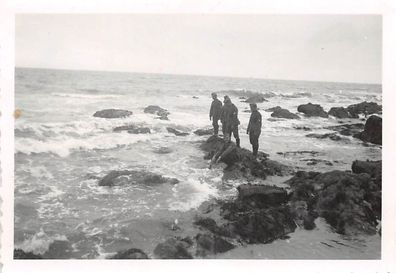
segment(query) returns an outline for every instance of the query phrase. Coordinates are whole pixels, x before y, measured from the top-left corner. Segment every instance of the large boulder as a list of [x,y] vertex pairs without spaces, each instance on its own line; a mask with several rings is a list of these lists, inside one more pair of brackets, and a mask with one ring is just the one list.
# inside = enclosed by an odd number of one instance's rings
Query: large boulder
[[144,109],[144,113],[156,114],[159,118],[160,119],[164,120],[168,120],[168,115],[171,114],[167,110],[160,107],[156,105],[149,105]]
[[104,118],[123,118],[129,116],[133,114],[133,112],[127,110],[115,109],[106,109],[99,111],[95,112],[93,116],[95,117]]
[[132,248],[124,251],[120,251],[116,254],[110,257],[110,259],[149,259],[149,258],[146,253],[145,254],[142,250],[134,248]]
[[374,114],[378,114],[382,112],[382,106],[374,102],[366,102],[366,101],[361,103],[350,105],[347,108],[347,109],[352,118],[358,118],[359,116],[359,114],[369,115]]
[[281,118],[290,119],[300,119],[300,117],[299,116],[295,114],[290,112],[289,110],[280,108],[282,109],[275,109],[273,113],[272,112],[271,117]]
[[132,184],[141,184],[153,186],[167,183],[174,184],[180,183],[177,179],[173,178],[169,178],[153,173],[145,171],[135,170],[122,170],[120,171],[112,171],[101,179],[99,180],[98,185],[101,186],[116,186]]
[[188,249],[192,244],[191,240],[184,239],[177,237],[173,238],[168,238],[165,242],[158,244],[154,250],[154,254],[156,258],[165,259],[191,259],[194,257],[189,253]]
[[304,113],[306,116],[311,117],[316,117],[314,116],[326,118],[328,117],[328,113],[324,111],[324,110],[319,104],[315,104],[309,103],[307,104],[299,105],[297,109],[298,111]]
[[364,129],[364,131],[355,135],[354,137],[356,137],[366,142],[382,145],[382,118],[375,115],[371,115],[366,122]]
[[342,107],[333,107],[329,110],[328,114],[337,118],[343,119],[344,118],[350,118],[352,117],[346,108]]

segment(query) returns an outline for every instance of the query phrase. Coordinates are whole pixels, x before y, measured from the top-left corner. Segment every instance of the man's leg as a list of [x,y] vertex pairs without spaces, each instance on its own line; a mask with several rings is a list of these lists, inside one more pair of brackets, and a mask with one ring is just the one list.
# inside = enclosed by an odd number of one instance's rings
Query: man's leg
[[253,139],[252,143],[253,141],[252,147],[253,145],[253,155],[256,156],[257,156],[258,153],[259,143],[258,144],[259,135],[254,135],[252,141]]
[[236,143],[237,147],[240,147],[240,141],[238,129],[239,129],[238,126],[233,126],[233,130],[232,131],[234,136],[236,140]]
[[218,130],[219,126],[218,123],[218,119],[213,119],[213,122],[212,123],[214,131],[214,135],[218,135]]

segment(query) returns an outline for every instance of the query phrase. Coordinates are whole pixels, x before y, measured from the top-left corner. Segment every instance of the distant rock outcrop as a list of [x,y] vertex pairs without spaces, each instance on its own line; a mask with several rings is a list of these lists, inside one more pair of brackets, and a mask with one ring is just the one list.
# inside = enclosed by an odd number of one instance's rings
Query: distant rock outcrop
[[374,102],[365,102],[367,101],[356,104],[350,105],[347,108],[348,111],[352,118],[358,118],[359,116],[359,114],[371,115],[372,114],[378,114],[382,112],[382,106]]
[[159,118],[159,119],[164,120],[168,120],[168,115],[171,114],[167,110],[160,107],[156,105],[149,105],[144,109],[144,113],[156,114]]
[[292,113],[288,110],[286,109],[282,109],[283,108],[279,109],[275,109],[273,113],[272,112],[271,117],[281,118],[288,119],[299,119],[301,118],[297,115]]
[[327,111],[326,113],[323,108],[318,104],[315,104],[309,103],[307,104],[299,105],[297,109],[298,111],[303,113],[307,116],[310,117],[316,117],[314,116],[326,118],[328,117]]
[[123,118],[129,116],[133,114],[133,112],[127,110],[115,109],[103,109],[105,110],[98,111],[94,113],[93,117],[106,118],[110,119],[113,118]]
[[333,107],[329,110],[328,114],[337,118],[342,118],[340,119],[346,118],[350,118],[352,117],[346,108],[342,107]]

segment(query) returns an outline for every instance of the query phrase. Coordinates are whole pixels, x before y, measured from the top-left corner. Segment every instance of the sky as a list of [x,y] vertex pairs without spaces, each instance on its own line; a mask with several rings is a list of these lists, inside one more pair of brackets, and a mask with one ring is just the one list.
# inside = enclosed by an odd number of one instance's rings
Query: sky
[[276,79],[372,83],[381,83],[382,33],[382,17],[377,15],[241,15],[219,14],[173,14],[83,15],[61,14],[54,15],[32,14],[18,14],[15,23],[15,61],[17,67],[29,67],[86,70],[203,75]]

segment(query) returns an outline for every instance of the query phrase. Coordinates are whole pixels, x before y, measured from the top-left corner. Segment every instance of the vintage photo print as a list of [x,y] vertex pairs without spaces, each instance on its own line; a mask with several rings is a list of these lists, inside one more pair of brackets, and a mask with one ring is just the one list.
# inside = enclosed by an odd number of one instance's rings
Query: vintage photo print
[[[11,265],[21,268],[21,260],[40,267],[56,259],[76,265],[94,259],[100,266],[105,260],[117,265],[124,259],[141,266],[141,262],[172,260],[176,263],[197,260],[202,264],[217,261],[236,265],[240,262],[251,268],[268,260],[292,267],[291,259],[297,263],[307,261],[370,265],[381,273],[392,268],[377,266],[387,264],[389,243],[384,241],[392,224],[384,198],[386,178],[382,173],[386,152],[383,119],[387,119],[384,85],[384,15],[380,13],[286,13],[190,13],[186,12],[74,13],[16,13],[12,15],[14,60],[11,74],[14,91],[5,96],[4,109],[12,110],[13,116],[2,117],[2,135],[13,137],[10,148],[2,138],[2,166],[7,153],[13,164],[3,172],[3,188],[12,179],[9,185],[14,198],[6,199],[2,190],[3,204],[10,206],[10,229],[3,228],[3,245],[7,245]],[[6,240],[4,230],[12,230]]]

